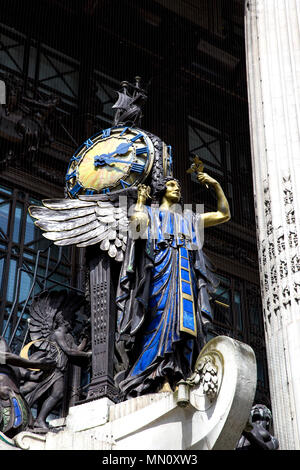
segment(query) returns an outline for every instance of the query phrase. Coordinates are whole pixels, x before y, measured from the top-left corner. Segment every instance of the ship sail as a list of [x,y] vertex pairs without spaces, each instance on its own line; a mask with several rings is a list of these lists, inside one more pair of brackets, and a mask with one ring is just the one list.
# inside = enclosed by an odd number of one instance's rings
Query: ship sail
[[129,108],[133,101],[133,100],[130,96],[126,95],[123,93],[117,92],[118,94],[118,99],[116,103],[111,107],[114,108],[121,109],[125,110]]

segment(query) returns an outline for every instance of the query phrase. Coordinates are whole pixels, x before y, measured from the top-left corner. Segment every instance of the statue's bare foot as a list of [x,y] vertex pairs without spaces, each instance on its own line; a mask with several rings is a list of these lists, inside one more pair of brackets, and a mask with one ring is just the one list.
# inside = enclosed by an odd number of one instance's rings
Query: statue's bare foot
[[35,432],[39,432],[44,433],[49,432],[49,427],[45,421],[37,419],[34,423],[33,428],[33,429]]

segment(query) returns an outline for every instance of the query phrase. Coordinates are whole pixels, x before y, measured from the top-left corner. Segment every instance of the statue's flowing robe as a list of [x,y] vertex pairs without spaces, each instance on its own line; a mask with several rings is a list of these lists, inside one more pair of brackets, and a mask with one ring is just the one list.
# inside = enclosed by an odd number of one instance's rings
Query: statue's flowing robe
[[167,377],[172,387],[181,379],[185,379],[191,374],[194,363],[205,342],[205,336],[203,330],[203,321],[212,321],[212,312],[209,300],[209,292],[214,290],[217,284],[212,268],[203,252],[195,215],[189,211],[185,211],[184,215],[163,210],[157,210],[147,207],[149,217],[148,240],[134,240],[129,238],[126,255],[121,271],[117,295],[118,320],[117,337],[117,350],[123,344],[123,351],[127,349],[129,360],[125,373],[119,375],[119,388],[128,397],[157,391]]

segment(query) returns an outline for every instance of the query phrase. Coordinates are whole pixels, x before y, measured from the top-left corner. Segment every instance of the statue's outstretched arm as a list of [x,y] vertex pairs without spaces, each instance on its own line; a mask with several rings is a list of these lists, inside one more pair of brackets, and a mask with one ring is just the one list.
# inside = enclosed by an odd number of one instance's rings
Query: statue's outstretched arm
[[206,185],[213,187],[216,193],[217,199],[217,211],[213,212],[209,212],[202,214],[202,220],[204,224],[204,227],[208,227],[217,225],[229,221],[231,217],[230,213],[230,209],[228,201],[219,183],[213,178],[207,174],[202,172],[197,172],[197,178],[200,183]]
[[23,358],[19,356],[9,352],[5,352],[7,353],[4,353],[4,362],[8,364],[9,365],[24,368],[26,369],[31,368],[37,368],[43,370],[51,370],[55,364],[54,362],[50,361],[49,362],[35,361],[29,359]]

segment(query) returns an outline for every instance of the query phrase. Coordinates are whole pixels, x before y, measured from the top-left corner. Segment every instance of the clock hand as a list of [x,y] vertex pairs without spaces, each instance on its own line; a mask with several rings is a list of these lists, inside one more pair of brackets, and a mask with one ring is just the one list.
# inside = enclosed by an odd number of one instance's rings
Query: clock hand
[[126,154],[133,143],[134,142],[129,142],[131,143],[123,143],[119,144],[117,148],[112,152],[111,153],[98,155],[94,157],[94,163],[96,167],[99,166],[106,164],[106,159],[111,157],[116,154],[119,155],[124,155]]
[[[113,158],[105,158],[106,162],[108,165],[112,165],[117,162],[118,163],[124,163],[130,165],[131,165],[131,170],[138,173],[142,173],[144,169],[145,165],[145,164],[138,162],[133,161],[135,160],[121,160]],[[116,170],[123,171],[116,167],[115,170]]]
[[95,156],[95,164],[96,168],[98,166],[110,165],[114,163],[120,163],[131,164],[133,163],[132,160],[123,160],[117,159],[103,155],[99,155],[101,156]]
[[105,158],[106,163],[110,165],[114,163],[119,163],[132,164],[132,160],[123,160],[112,158]]

